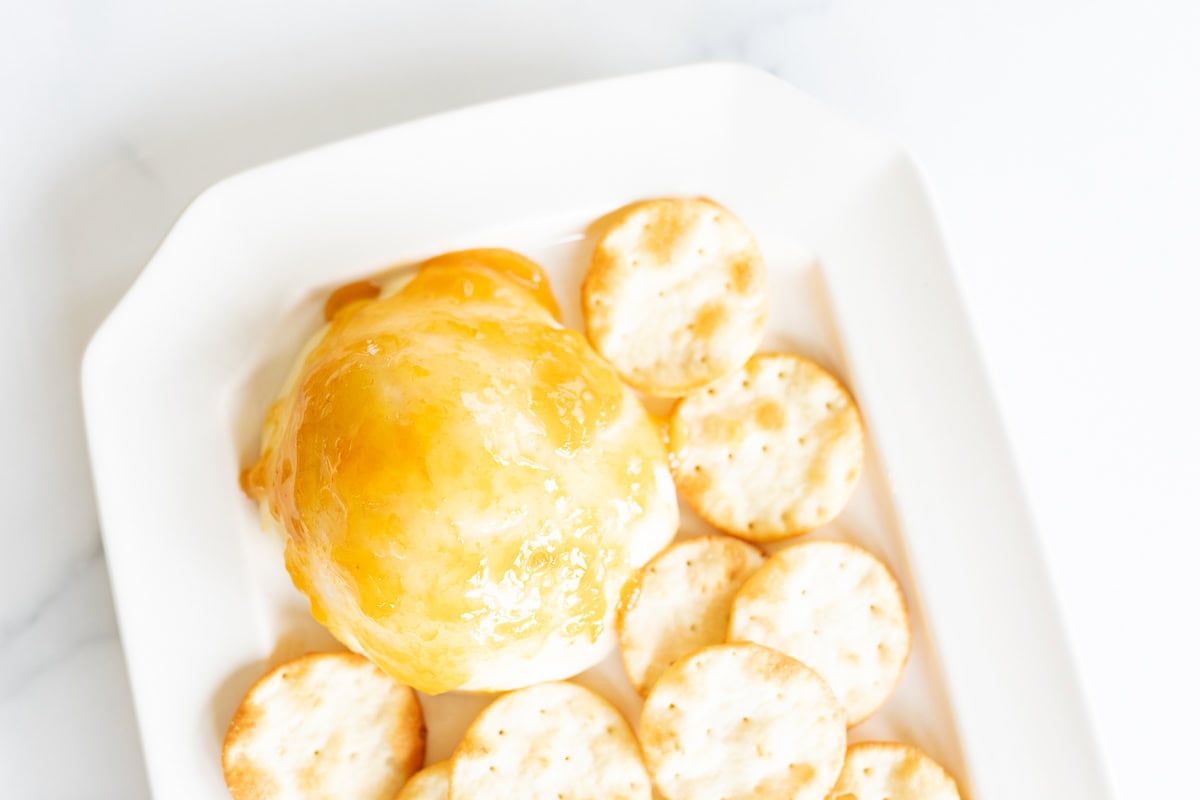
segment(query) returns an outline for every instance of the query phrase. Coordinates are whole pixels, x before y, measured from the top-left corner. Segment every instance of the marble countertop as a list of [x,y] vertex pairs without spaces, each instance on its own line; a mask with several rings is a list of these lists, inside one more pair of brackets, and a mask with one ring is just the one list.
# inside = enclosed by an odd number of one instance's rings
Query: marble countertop
[[326,141],[471,102],[572,81],[706,59],[740,60],[764,67],[906,144],[925,168],[941,207],[964,293],[1013,442],[1117,797],[1180,797],[1172,764],[1189,763],[1200,699],[1191,653],[1200,598],[1200,525],[1193,507],[1200,484],[1200,432],[1188,417],[1200,404],[1196,356],[1200,321],[1200,93],[1200,8],[1182,0],[1153,4],[1016,0],[1006,3],[851,0],[560,3],[550,0],[338,4],[102,0],[92,3],[8,3],[0,14],[0,266],[3,270],[0,417],[6,463],[0,498],[8,516],[0,545],[0,797],[137,799],[148,795],[96,518],[80,412],[78,363],[89,335],[136,275],[183,206],[207,185],[244,167]]

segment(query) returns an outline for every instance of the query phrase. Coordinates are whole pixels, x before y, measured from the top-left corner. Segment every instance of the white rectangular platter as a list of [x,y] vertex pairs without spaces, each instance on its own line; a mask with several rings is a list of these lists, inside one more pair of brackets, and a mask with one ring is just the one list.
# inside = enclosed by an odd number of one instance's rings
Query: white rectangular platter
[[[897,573],[914,614],[915,650],[900,687],[880,713],[851,732],[851,740],[894,739],[918,745],[946,766],[974,800],[1101,800],[1108,795],[1024,504],[921,178],[901,151],[764,73],[729,65],[700,65],[532,95],[418,121],[326,147],[235,176],[204,193],[183,215],[137,283],[95,336],[84,363],[85,406],[106,549],[152,788],[158,798],[221,797],[220,740],[240,696],[266,668],[308,650],[338,647],[314,621],[283,571],[280,542],[261,528],[257,511],[238,490],[237,474],[256,452],[260,422],[299,346],[318,327],[323,297],[335,286],[455,248],[511,246],[545,265],[569,324],[578,324],[578,289],[591,247],[587,223],[622,204],[651,196],[705,194],[732,208],[759,236],[771,275],[771,328],[763,348],[808,354],[841,376],[856,394],[868,426],[869,467],[847,512],[809,537],[855,540],[880,555]],[[451,695],[425,699],[431,760],[446,756],[485,697]],[[614,701],[636,723],[637,700],[614,656],[578,678]],[[684,515],[683,536],[707,530],[694,516]]]

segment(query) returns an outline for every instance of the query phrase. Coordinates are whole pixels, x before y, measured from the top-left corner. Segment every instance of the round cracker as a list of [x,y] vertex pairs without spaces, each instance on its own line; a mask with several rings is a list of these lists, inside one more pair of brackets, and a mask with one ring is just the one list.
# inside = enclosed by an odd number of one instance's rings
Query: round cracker
[[728,639],[732,641],[752,641],[780,651],[807,664],[827,681],[845,708],[850,726],[863,721],[882,705],[894,690],[908,659],[911,643],[909,619],[901,588],[887,567],[863,548],[839,542],[815,541],[792,546],[774,554],[740,589],[733,600]]
[[711,535],[678,542],[662,552],[641,569],[632,582],[618,615],[617,628],[622,661],[634,687],[644,695],[665,670],[680,658],[707,645],[722,643],[725,639],[733,595],[742,584],[765,560],[763,553],[754,546],[728,536]]
[[450,800],[517,797],[533,800],[650,800],[652,787],[631,728],[617,710],[599,695],[572,683],[556,682],[537,685],[501,696],[481,712],[468,729],[454,754],[450,786]]
[[711,645],[677,662],[654,685],[643,708],[640,727],[643,750],[657,787],[668,800],[739,800],[753,798],[789,798],[793,800],[823,800],[840,773],[846,745],[845,715],[831,689],[815,672],[787,655],[751,643]]
[[409,779],[395,800],[448,800],[451,763],[448,759],[425,767]]
[[748,228],[729,211],[709,200],[701,198],[667,198],[632,204],[611,214],[595,249],[582,291],[584,320],[589,340],[631,386],[650,394],[676,396],[706,384],[736,369],[752,354],[763,337],[767,315],[766,272],[757,242]]
[[223,745],[222,762],[226,783],[234,800],[269,800],[276,798],[343,796],[375,800],[393,800],[405,781],[420,768],[424,758],[425,729],[421,707],[414,690],[398,683],[362,656],[347,652],[309,654],[271,670],[250,689],[235,713]]
[[700,516],[724,531],[755,541],[769,541],[802,534],[830,521],[845,507],[861,472],[864,452],[862,422],[852,396],[833,376],[808,359],[786,354],[757,354],[734,374],[678,402],[670,415],[669,430],[672,469],[680,492]]
[[828,800],[901,800],[905,798],[919,798],[923,800],[961,800],[955,780],[938,764],[917,748],[898,743],[864,742],[848,748],[842,773]]

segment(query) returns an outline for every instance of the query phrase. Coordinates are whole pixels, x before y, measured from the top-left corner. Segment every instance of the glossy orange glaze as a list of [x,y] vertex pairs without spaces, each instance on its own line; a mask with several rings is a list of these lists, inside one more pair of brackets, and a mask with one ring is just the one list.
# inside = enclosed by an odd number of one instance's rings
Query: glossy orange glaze
[[665,464],[665,448],[656,429],[610,369],[576,332],[563,328],[545,276],[538,265],[508,250],[475,250],[432,258],[396,295],[343,306],[305,360],[299,380],[264,427],[264,455],[243,477],[246,491],[264,501],[288,535],[286,562],[294,582],[311,599],[314,616],[404,682],[430,693],[456,688],[496,648],[520,647],[533,652],[549,634],[596,639],[631,570],[629,526],[654,500],[656,467]]
[[372,300],[378,297],[381,293],[381,286],[373,280],[360,280],[339,287],[330,293],[324,307],[324,319],[329,322],[341,311],[354,303]]
[[[490,275],[503,278],[509,283],[525,290],[535,301],[549,312],[555,320],[561,320],[561,314],[546,275],[537,263],[513,251],[499,248],[483,248],[449,253],[432,258],[421,265],[421,274],[427,278],[433,273],[443,271],[459,276],[459,280],[469,279],[471,275],[480,276]],[[466,298],[471,296],[472,289],[464,288]]]

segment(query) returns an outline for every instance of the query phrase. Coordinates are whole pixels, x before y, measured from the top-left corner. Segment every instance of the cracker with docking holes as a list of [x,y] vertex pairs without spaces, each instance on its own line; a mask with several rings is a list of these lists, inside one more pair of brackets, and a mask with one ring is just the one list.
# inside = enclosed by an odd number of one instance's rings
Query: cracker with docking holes
[[409,779],[395,800],[448,800],[451,763],[448,759],[426,767]]
[[530,800],[651,800],[651,786],[637,742],[628,723],[615,708],[592,691],[568,682],[543,683],[503,695],[482,711],[468,729],[454,754],[450,785],[450,800],[473,800],[477,798],[526,798]]
[[420,768],[424,758],[425,732],[422,711],[414,690],[396,682],[360,655],[347,652],[309,654],[271,670],[251,688],[236,711],[224,741],[222,763],[226,782],[234,800],[273,800],[277,798],[353,797],[368,800],[393,800],[405,781]]
[[911,650],[911,633],[906,605],[898,583],[886,566],[864,549],[853,545],[822,540],[795,545],[775,553],[740,589],[733,600],[728,637],[729,641],[753,641],[787,654],[810,666],[828,682],[846,710],[848,723],[854,725],[867,718],[885,702],[898,682]]
[[634,686],[643,696],[664,671],[680,658],[707,645],[722,643],[725,639],[733,594],[763,562],[766,556],[754,546],[728,536],[712,535],[681,541],[663,551],[641,569],[630,586],[617,618],[617,629],[622,660]]
[[841,771],[846,745],[845,714],[829,686],[814,671],[784,654],[750,643],[709,646],[677,662],[654,685],[643,708],[640,730],[645,757],[657,787],[668,800],[748,800],[752,798],[788,798],[792,800],[824,800]]
[[679,401],[670,415],[669,430],[672,467],[680,493],[702,518],[724,531],[754,541],[770,541],[802,534],[832,520],[847,504],[862,468],[864,453],[862,422],[852,397],[835,378],[810,360],[787,354],[757,354],[735,373]]
[[611,214],[597,244],[582,288],[583,312],[588,339],[630,385],[651,395],[678,396],[728,374],[746,361],[762,340],[767,316],[766,270],[755,237],[730,211],[704,198],[668,198],[635,203]]
[[938,764],[917,748],[897,743],[865,742],[849,746],[841,775],[828,800],[902,800],[906,798],[918,798],[922,800],[961,800],[955,780]]

